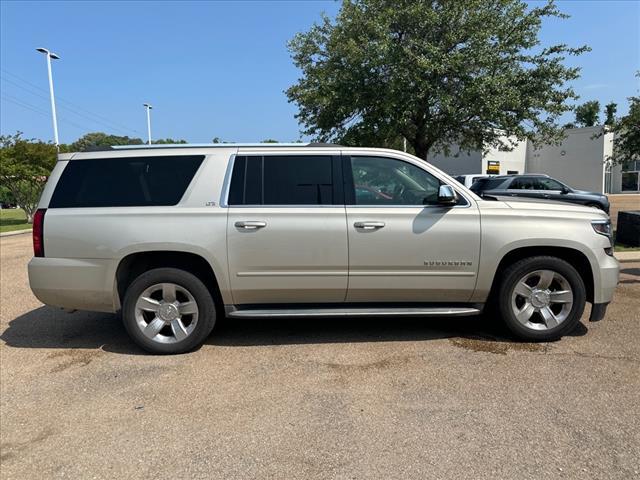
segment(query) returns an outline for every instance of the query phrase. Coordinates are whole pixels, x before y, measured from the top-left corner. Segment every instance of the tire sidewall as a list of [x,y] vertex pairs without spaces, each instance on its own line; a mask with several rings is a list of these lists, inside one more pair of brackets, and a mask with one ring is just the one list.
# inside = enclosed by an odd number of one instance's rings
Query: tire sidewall
[[[216,317],[215,306],[211,294],[202,281],[192,274],[183,270],[172,268],[159,268],[143,273],[132,282],[127,289],[122,307],[122,317],[125,328],[135,343],[148,352],[156,354],[174,354],[188,352],[201,345],[210,333],[215,323]],[[138,299],[144,290],[153,285],[166,282],[175,283],[190,292],[194,298],[198,307],[198,321],[193,332],[186,338],[179,342],[168,344],[155,342],[144,335],[137,324],[135,316],[135,306]]]
[[[553,257],[532,257],[518,262],[504,272],[505,277],[502,281],[498,299],[500,312],[504,322],[511,332],[520,338],[525,340],[544,341],[557,339],[573,330],[583,314],[586,302],[586,289],[583,281],[576,269],[567,262],[559,258]],[[528,273],[538,270],[546,270],[554,271],[564,276],[571,286],[573,295],[573,304],[571,312],[565,321],[552,329],[540,331],[527,328],[519,322],[512,311],[511,302],[513,291],[518,281]]]

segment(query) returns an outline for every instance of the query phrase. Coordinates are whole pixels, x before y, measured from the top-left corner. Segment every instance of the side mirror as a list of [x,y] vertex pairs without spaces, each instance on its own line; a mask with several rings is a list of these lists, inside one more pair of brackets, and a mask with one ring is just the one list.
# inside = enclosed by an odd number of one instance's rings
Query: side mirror
[[458,199],[457,195],[455,191],[451,185],[444,184],[439,187],[438,196],[438,204],[445,206],[452,206],[457,204]]
[[567,194],[571,192],[571,190],[566,187],[562,187],[561,192],[561,194]]

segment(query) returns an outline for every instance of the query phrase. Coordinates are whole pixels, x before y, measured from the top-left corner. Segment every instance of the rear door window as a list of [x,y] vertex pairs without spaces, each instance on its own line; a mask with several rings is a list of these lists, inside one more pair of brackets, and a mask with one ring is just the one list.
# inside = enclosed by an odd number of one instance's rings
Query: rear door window
[[340,199],[341,175],[339,157],[327,155],[269,155],[267,156],[239,156],[235,159],[228,201],[228,205],[257,205],[274,206],[287,205],[294,206],[342,204],[344,200]]
[[203,160],[203,155],[185,156],[125,157],[99,159],[73,160],[68,163],[63,172],[50,201],[49,208],[115,207],[138,206],[165,206],[174,205],[179,202]]

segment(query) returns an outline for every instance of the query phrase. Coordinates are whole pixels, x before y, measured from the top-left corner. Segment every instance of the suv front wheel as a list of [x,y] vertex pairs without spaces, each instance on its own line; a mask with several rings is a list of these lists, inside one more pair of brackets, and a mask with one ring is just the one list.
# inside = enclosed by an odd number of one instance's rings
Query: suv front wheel
[[499,306],[502,317],[507,327],[518,337],[525,340],[544,341],[554,340],[572,331],[579,321],[584,310],[586,299],[586,291],[584,283],[580,275],[573,266],[560,258],[548,256],[537,256],[520,260],[505,270],[499,291]]
[[136,278],[127,289],[124,300],[122,314],[124,325],[130,336],[140,347],[152,353],[165,354],[183,353],[191,350],[202,344],[213,329],[216,317],[214,302],[209,291],[199,278],[188,272],[173,268],[159,268],[148,271]]

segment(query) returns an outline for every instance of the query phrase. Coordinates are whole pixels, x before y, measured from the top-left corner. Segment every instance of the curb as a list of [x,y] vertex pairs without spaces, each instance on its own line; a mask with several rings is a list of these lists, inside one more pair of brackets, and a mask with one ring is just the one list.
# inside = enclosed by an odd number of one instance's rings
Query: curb
[[0,237],[5,237],[23,234],[32,232],[32,229],[25,229],[23,230],[12,231],[8,232],[0,233]]
[[614,253],[615,258],[617,259],[619,263],[625,263],[640,262],[640,251],[636,252],[622,252]]

